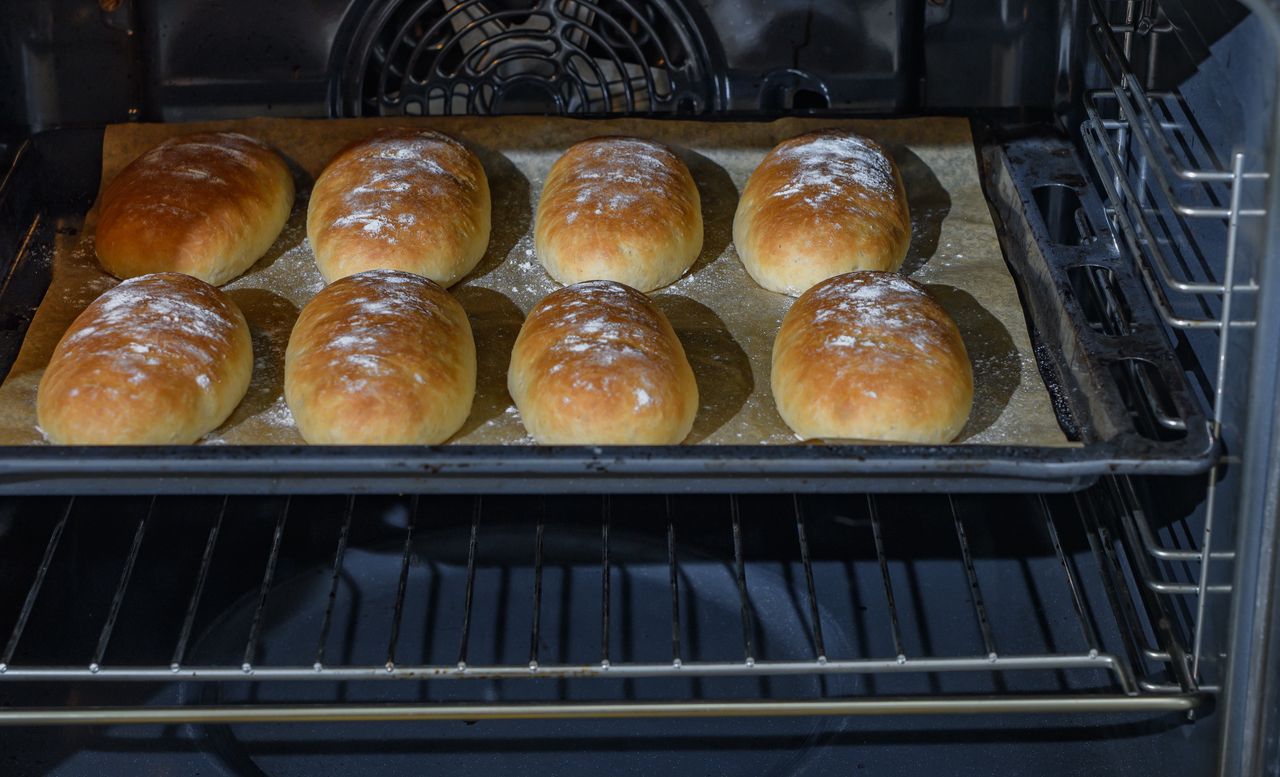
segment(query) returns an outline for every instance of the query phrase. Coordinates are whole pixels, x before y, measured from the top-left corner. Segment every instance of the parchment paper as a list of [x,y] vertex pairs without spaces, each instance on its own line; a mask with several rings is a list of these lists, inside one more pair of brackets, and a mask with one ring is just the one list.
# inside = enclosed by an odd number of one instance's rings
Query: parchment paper
[[[234,130],[257,136],[279,149],[294,165],[299,197],[287,226],[268,254],[240,278],[224,287],[244,312],[254,333],[255,373],[247,397],[233,415],[204,444],[302,444],[282,395],[284,350],[297,313],[323,285],[305,237],[305,214],[311,183],[336,150],[384,125],[413,124],[442,130],[470,144],[486,166],[493,198],[493,229],[489,250],[473,274],[451,289],[471,316],[478,350],[478,391],[472,414],[453,442],[464,444],[531,444],[507,392],[505,375],[513,343],[526,311],[559,285],[547,276],[533,252],[532,219],[542,182],[552,163],[573,142],[598,135],[629,134],[657,139],[681,150],[700,188],[705,224],[704,250],[688,275],[652,296],[679,333],[697,378],[702,403],[689,442],[701,444],[797,444],[796,438],[778,416],[768,386],[773,339],[792,298],[760,289],[745,273],[731,243],[731,224],[740,190],[765,153],[780,140],[823,126],[849,126],[889,146],[903,173],[912,214],[913,238],[903,271],[929,286],[958,322],[974,366],[976,393],[972,416],[957,442],[1067,446],[1038,371],[1014,283],[1005,265],[982,190],[968,123],[964,119],[934,118],[879,121],[786,120],[769,123],[722,123],[623,119],[603,121],[524,117],[459,118],[322,120],[255,119],[192,124],[137,124],[108,126],[104,139],[103,186],[138,155],[170,136],[201,130]],[[45,444],[35,418],[36,386],[58,339],[80,311],[116,281],[99,269],[92,249],[96,204],[79,235],[60,237],[55,249],[52,284],[31,326],[15,366],[0,389],[0,444]]]

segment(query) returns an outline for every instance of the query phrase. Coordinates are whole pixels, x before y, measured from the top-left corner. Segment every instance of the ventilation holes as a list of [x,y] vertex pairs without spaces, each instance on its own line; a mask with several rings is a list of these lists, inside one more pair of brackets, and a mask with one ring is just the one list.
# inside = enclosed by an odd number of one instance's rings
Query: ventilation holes
[[339,75],[338,111],[350,115],[533,113],[641,114],[656,113],[695,115],[704,111],[712,95],[713,82],[706,45],[690,19],[668,0],[386,0],[372,5],[363,18],[348,21],[355,26],[345,68]]
[[1105,335],[1114,336],[1128,335],[1131,331],[1131,313],[1126,299],[1115,281],[1114,272],[1109,268],[1098,265],[1089,264],[1067,268],[1066,274],[1088,324],[1093,330]]
[[1050,241],[1056,245],[1077,246],[1084,244],[1091,235],[1087,221],[1084,216],[1080,199],[1076,191],[1071,187],[1063,184],[1051,183],[1035,187],[1032,191],[1034,199],[1047,229]]

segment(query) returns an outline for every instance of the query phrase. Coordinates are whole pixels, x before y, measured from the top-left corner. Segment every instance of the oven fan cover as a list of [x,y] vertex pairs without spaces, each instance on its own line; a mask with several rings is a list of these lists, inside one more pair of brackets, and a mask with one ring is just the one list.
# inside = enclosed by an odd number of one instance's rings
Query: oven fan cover
[[714,109],[714,76],[706,41],[686,8],[666,0],[375,0],[352,7],[336,40],[330,100],[333,114],[351,116],[502,114],[620,114],[699,115]]

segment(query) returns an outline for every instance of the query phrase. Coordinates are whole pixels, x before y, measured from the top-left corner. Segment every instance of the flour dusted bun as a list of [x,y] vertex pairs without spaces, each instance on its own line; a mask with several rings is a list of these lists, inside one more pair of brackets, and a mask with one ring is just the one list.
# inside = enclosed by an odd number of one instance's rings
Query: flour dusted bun
[[437,284],[418,275],[392,270],[375,270],[348,276],[326,287],[304,307],[292,332],[285,356],[285,398],[304,440],[313,444],[439,444],[455,434],[468,417],[476,389],[476,353],[470,325],[462,306]]
[[186,274],[165,273],[140,276],[117,285],[89,305],[75,320],[57,345],[38,387],[37,418],[46,436],[54,443],[100,445],[131,444],[191,444],[220,425],[240,403],[248,388],[254,363],[249,329],[241,312],[229,298],[214,287]]
[[601,137],[577,143],[555,162],[545,181],[536,214],[535,251],[549,274],[564,285],[594,279],[614,280],[645,292],[671,284],[687,271],[702,250],[703,226],[698,188],[684,162],[666,146],[647,140],[623,137]]
[[371,269],[397,269],[422,275],[448,288],[476,267],[487,249],[490,233],[490,192],[485,172],[479,159],[461,143],[441,133],[421,129],[402,128],[384,130],[337,153],[315,183],[308,208],[307,230],[320,272],[327,282]]
[[852,132],[830,129],[808,133],[777,144],[752,174],[740,198],[733,225],[734,245],[747,271],[763,288],[795,296],[821,280],[853,270],[896,270],[901,267],[910,244],[911,222],[904,187],[896,164],[881,146]]
[[773,349],[771,387],[781,417],[802,438],[843,438],[920,443],[944,443],[953,440],[965,425],[973,400],[972,369],[958,327],[938,302],[921,286],[894,273],[858,271],[828,279],[807,290],[785,316]]
[[543,444],[674,444],[683,441],[690,432],[699,403],[695,378],[681,345],[665,316],[643,293],[612,281],[590,281],[560,289],[549,295],[531,311],[515,342],[507,383],[528,432]]
[[291,173],[282,159],[261,141],[237,133],[217,132],[173,137],[142,155],[121,171],[102,192],[95,238],[97,257],[105,270],[120,279],[156,272],[181,272],[219,286],[242,274],[268,251],[287,221],[295,197]]

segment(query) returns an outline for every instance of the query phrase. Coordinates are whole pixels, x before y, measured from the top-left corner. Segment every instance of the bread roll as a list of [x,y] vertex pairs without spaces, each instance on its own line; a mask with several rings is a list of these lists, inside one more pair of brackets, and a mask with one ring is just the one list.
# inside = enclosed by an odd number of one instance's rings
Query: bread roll
[[673,283],[690,268],[702,249],[703,225],[698,188],[683,161],[667,147],[647,140],[621,137],[603,137],[577,143],[555,162],[545,181],[536,212],[535,246],[538,257],[551,276],[565,285],[596,279],[614,280],[645,292]]
[[104,269],[120,279],[158,272],[181,272],[219,286],[242,274],[268,251],[288,219],[295,197],[293,178],[284,161],[265,144],[239,133],[220,132],[195,134],[173,138],[143,154],[118,174],[102,192],[95,241],[96,253]]
[[455,434],[469,415],[476,388],[476,353],[470,325],[462,306],[436,283],[415,274],[393,270],[373,270],[342,278],[321,291],[303,309],[292,332],[285,355],[285,398],[303,438],[311,444],[439,444]]
[[951,442],[965,425],[973,400],[972,368],[957,326],[940,304],[921,286],[894,273],[856,271],[823,281],[805,292],[785,316],[773,348],[771,385],[777,407],[784,421],[802,438],[843,438],[919,443]]
[[38,387],[37,414],[42,431],[53,443],[103,445],[126,444],[188,444],[217,428],[231,414],[247,392],[253,368],[253,353],[249,329],[238,307],[224,294],[209,284],[184,274],[162,273],[128,279],[100,296],[78,316],[57,345]]
[[448,288],[476,267],[488,247],[490,232],[490,193],[485,171],[475,155],[455,139],[430,130],[403,128],[385,130],[345,148],[329,163],[314,186],[308,208],[307,230],[320,272],[327,282],[371,269],[394,269],[417,273]]
[[854,270],[896,270],[901,267],[910,244],[911,221],[901,176],[887,152],[875,142],[846,131],[830,129],[813,132],[784,141],[771,150],[751,176],[739,200],[733,226],[734,245],[748,273],[764,288],[795,296],[824,279]]
[[642,293],[612,281],[589,281],[555,291],[532,309],[515,342],[507,383],[528,432],[543,444],[674,444],[683,441],[690,432],[698,406],[698,393],[694,376],[678,338],[662,312]]

